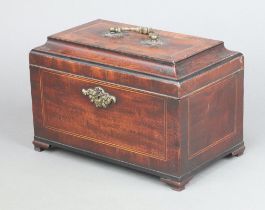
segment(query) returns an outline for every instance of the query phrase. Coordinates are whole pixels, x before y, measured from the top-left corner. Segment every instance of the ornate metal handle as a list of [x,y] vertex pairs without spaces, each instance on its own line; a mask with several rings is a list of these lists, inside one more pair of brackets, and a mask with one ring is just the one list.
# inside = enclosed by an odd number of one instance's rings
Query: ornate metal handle
[[116,97],[109,94],[110,93],[105,92],[103,88],[101,87],[97,87],[93,88],[90,88],[86,90],[87,89],[82,89],[82,94],[88,96],[91,102],[95,104],[96,107],[101,108],[106,108],[112,103],[116,103]]
[[151,41],[155,42],[156,41],[159,39],[159,35],[152,30],[151,28],[145,27],[112,27],[109,29],[110,33],[111,33],[115,34],[124,32],[125,31],[131,31],[146,35],[148,35]]

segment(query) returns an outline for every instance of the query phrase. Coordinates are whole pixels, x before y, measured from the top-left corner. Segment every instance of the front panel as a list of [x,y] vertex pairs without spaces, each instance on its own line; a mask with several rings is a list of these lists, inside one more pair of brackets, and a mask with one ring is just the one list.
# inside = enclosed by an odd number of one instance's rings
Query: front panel
[[[166,109],[165,107],[166,103],[163,98],[115,85],[104,83],[90,79],[78,78],[74,76],[43,71],[41,77],[42,112],[43,116],[43,126],[47,129],[51,129],[63,133],[79,137],[86,141],[93,141],[99,144],[106,145],[155,158],[165,160],[166,158]],[[89,97],[82,94],[82,89],[94,88],[100,87],[112,95],[116,97],[117,102],[110,104],[105,108],[96,107],[96,105],[90,101]]]
[[[57,143],[68,146],[72,148],[90,152],[104,156],[108,158],[143,167],[158,173],[161,171],[177,176],[179,152],[179,140],[177,137],[177,116],[178,100],[162,96],[159,94],[95,79],[67,73],[34,65],[31,69],[32,97],[35,135],[38,139],[42,138]],[[92,102],[88,95],[84,95],[82,90],[94,89],[98,86],[111,96],[115,96],[117,102],[108,104],[106,108],[98,107]]]

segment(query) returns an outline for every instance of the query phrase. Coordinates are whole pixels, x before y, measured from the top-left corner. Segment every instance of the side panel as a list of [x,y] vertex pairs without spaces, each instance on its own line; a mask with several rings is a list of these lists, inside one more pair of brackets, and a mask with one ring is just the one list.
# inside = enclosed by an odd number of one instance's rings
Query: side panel
[[205,152],[206,152],[217,145],[228,139],[236,134],[236,114],[238,106],[237,105],[237,86],[235,77],[229,77],[200,91],[196,93],[191,95],[188,100],[188,159],[192,159]]
[[186,174],[198,169],[215,159],[225,154],[230,150],[243,144],[243,74],[243,69],[234,73],[224,77],[192,93],[188,96],[182,99],[180,103],[180,109],[184,118],[181,123],[182,128],[181,145],[181,173]]

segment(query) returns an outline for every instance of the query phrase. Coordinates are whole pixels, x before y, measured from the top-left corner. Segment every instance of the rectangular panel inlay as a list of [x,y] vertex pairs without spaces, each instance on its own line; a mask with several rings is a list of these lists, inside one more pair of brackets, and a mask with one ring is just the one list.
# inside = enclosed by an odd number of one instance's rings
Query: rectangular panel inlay
[[[43,123],[45,128],[75,136],[85,140],[93,141],[128,151],[163,160],[166,159],[166,102],[163,98],[154,95],[148,94],[119,86],[115,86],[90,79],[79,78],[74,76],[44,71],[41,78],[42,88],[42,103]],[[94,104],[90,102],[89,98],[81,93],[82,88],[92,88],[97,86],[103,87],[109,93],[117,97],[117,103],[111,105],[107,108],[96,108]]]
[[221,142],[227,139],[235,133],[236,125],[235,127],[236,113],[236,101],[237,95],[236,81],[235,77],[230,77],[206,88],[194,94],[189,98],[188,109],[189,116],[188,123],[189,121],[188,130],[188,147],[189,159],[191,159],[206,151],[215,146]]

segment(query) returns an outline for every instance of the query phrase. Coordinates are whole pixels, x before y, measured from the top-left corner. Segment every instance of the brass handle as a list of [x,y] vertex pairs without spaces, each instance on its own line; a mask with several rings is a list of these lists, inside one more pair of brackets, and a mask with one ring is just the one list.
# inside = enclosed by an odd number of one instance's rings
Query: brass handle
[[110,93],[105,92],[103,88],[101,87],[96,87],[94,88],[90,88],[86,90],[87,89],[82,89],[82,94],[88,96],[90,100],[90,102],[94,103],[96,107],[101,108],[106,108],[112,103],[116,103],[116,97],[109,94]]
[[125,31],[131,31],[146,35],[148,35],[151,41],[155,42],[156,41],[159,39],[159,35],[153,31],[153,29],[146,27],[111,27],[109,30],[110,33],[115,34],[119,34]]

